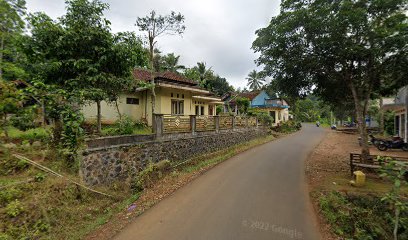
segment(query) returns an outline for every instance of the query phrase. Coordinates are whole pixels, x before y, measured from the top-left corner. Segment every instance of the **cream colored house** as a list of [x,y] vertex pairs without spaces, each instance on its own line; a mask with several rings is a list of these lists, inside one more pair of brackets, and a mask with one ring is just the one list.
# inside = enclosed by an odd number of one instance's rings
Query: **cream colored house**
[[[176,73],[171,72],[155,73],[155,89],[156,97],[155,114],[174,115],[216,115],[216,106],[223,104],[220,98],[216,97],[210,92],[198,86],[196,82],[188,79]],[[118,108],[115,103],[110,104],[105,102],[101,103],[102,122],[108,124],[113,123],[119,119],[118,110],[123,115],[127,115],[132,119],[146,121],[150,127],[152,124],[152,97],[150,89],[139,88],[122,94],[121,93],[117,102]],[[96,120],[97,110],[96,103],[83,106],[82,110],[87,121],[92,121]],[[136,81],[143,81],[147,82],[151,81],[151,72],[143,69],[136,69],[133,73]]]

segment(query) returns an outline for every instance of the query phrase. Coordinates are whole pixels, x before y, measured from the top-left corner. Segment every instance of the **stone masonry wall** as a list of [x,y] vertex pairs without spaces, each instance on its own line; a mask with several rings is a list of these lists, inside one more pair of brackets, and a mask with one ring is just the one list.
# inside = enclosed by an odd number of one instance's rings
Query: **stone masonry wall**
[[143,169],[150,161],[155,162],[168,159],[173,162],[180,162],[190,158],[236,145],[267,134],[266,130],[262,128],[253,128],[223,132],[216,134],[197,136],[184,137],[176,139],[165,139],[136,143],[131,145],[107,147],[96,149],[92,149],[84,152],[80,169],[82,177],[86,184],[91,185],[108,184],[114,181],[120,181],[129,184],[139,171]]

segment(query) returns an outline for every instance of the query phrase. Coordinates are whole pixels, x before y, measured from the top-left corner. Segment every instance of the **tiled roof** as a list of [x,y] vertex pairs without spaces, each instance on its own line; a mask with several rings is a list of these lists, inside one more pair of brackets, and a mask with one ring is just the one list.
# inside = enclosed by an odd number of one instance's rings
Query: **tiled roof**
[[244,92],[239,94],[238,96],[242,98],[248,98],[249,100],[253,100],[258,94],[259,96],[260,91],[254,91],[252,92]]
[[[165,72],[159,73],[155,73],[155,79],[161,79],[175,82],[179,83],[183,83],[191,85],[195,85],[199,84],[192,80],[188,79],[181,75],[173,72],[167,71]],[[135,69],[133,72],[135,79],[143,81],[150,81],[151,79],[151,73],[149,70],[141,69]]]

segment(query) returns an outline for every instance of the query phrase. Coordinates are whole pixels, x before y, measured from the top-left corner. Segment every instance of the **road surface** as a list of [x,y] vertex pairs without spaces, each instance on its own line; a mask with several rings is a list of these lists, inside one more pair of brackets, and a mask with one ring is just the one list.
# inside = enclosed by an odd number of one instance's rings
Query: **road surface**
[[324,130],[313,125],[304,124],[303,129],[299,132],[281,139],[256,147],[240,154],[218,165],[145,212],[116,236],[116,240],[162,240],[198,240],[202,239],[215,240],[233,240],[246,239],[250,240],[265,239],[317,239],[321,238],[315,223],[315,219],[310,205],[306,187],[304,172],[304,161],[308,155],[320,141],[324,135]]

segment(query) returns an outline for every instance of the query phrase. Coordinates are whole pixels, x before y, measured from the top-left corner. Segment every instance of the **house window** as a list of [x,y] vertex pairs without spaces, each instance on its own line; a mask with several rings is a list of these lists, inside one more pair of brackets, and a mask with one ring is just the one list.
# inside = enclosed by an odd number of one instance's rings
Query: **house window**
[[171,93],[171,97],[173,97],[173,93]]
[[172,100],[171,105],[171,113],[174,115],[183,115],[184,113],[184,101],[174,100]]
[[137,98],[126,98],[126,104],[139,105],[139,99]]
[[184,94],[182,94],[182,98],[184,99]]
[[204,115],[204,106],[201,106],[201,115]]

